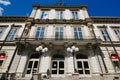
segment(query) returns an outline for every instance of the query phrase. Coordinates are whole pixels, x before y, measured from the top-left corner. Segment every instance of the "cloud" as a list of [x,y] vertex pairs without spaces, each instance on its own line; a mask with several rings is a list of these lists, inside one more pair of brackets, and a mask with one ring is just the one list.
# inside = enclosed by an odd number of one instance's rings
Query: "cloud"
[[0,16],[2,16],[2,14],[4,10],[4,9],[0,7]]
[[6,6],[11,4],[11,2],[7,0],[0,0],[0,4],[2,4]]

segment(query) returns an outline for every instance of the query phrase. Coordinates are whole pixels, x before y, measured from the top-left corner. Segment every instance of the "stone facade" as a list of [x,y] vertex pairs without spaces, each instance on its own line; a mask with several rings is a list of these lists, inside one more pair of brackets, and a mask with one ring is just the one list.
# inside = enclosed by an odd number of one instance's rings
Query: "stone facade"
[[50,74],[50,77],[72,77],[77,76],[79,78],[89,78],[97,80],[96,76],[101,78],[101,79],[105,78],[111,80],[115,78],[115,79],[119,79],[120,71],[120,60],[119,62],[120,56],[120,18],[108,17],[90,17],[88,14],[86,5],[76,6],[61,6],[63,5],[55,6],[49,6],[33,5],[33,9],[30,16],[28,17],[0,17],[0,69],[0,73],[1,77],[5,74],[7,74],[7,77],[11,78],[22,79],[30,79],[34,77],[34,75],[38,75],[43,78],[48,77]]

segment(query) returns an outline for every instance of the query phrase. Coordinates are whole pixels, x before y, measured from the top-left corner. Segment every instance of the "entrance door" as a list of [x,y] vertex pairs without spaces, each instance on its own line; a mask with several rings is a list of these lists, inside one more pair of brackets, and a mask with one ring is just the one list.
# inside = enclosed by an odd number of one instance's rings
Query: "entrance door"
[[63,74],[64,74],[64,60],[52,60],[52,67],[51,71],[52,69],[52,74],[58,75]]
[[88,60],[83,60],[85,59],[81,60],[78,60],[77,62],[77,66],[79,74],[84,74],[82,75],[89,74],[90,74],[89,63],[88,65]]
[[77,54],[76,57],[76,62],[77,70],[81,77],[83,76],[83,77],[87,76],[85,77],[90,76],[90,68],[88,58],[86,55],[82,54]]
[[38,65],[39,59],[30,59],[27,67],[26,73],[26,77],[32,77],[33,72],[34,73],[37,73],[38,67]]

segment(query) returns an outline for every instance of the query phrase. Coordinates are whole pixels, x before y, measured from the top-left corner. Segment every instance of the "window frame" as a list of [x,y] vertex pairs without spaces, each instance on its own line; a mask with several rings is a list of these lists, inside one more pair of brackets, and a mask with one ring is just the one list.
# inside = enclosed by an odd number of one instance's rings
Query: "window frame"
[[[117,29],[113,29],[114,32],[119,41],[120,41],[120,29],[116,28]],[[116,32],[116,30],[117,30],[117,31]]]
[[[43,39],[45,37],[45,27],[44,26],[40,26],[36,28],[35,38],[37,38],[37,39]],[[38,34],[37,34],[38,33]],[[38,36],[37,36],[38,35]]]
[[[56,40],[60,40],[64,38],[64,27],[58,26],[59,27],[55,27],[54,31],[55,29],[55,38]],[[59,35],[56,34],[57,32],[58,34]],[[62,36],[61,34],[62,32]]]
[[2,33],[0,33],[0,39],[1,39],[5,31],[5,27],[0,27],[0,30],[2,30]]
[[[72,28],[74,29],[74,39],[79,40],[83,40],[83,34],[82,27],[77,26],[77,27]],[[76,28],[76,32],[75,30]],[[76,35],[76,33],[77,33],[77,34]]]
[[63,11],[57,11],[56,17],[57,16],[56,18],[60,20],[63,19]]
[[[18,27],[12,27],[9,32],[8,35],[7,34],[6,41],[11,41],[15,39],[15,35],[16,35],[19,29]],[[15,29],[15,31],[12,31],[13,29]],[[12,32],[11,31],[12,31]]]
[[101,34],[105,42],[106,41],[110,41],[110,38],[108,33],[106,29],[102,28],[103,29],[100,29]]
[[72,19],[77,20],[79,19],[78,15],[78,11],[72,11]]
[[48,19],[48,15],[50,13],[47,11],[42,11],[41,14],[40,19]]

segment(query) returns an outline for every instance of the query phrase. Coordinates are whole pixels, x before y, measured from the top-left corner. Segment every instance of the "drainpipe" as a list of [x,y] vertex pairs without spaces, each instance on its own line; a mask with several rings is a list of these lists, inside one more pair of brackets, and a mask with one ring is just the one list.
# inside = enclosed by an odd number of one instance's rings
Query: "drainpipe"
[[[117,55],[118,56],[119,56],[116,49],[115,48],[115,47],[112,40],[111,40],[110,36],[107,31],[106,27],[105,25],[105,29],[108,35],[111,45],[112,46],[114,50]],[[120,57],[119,60],[120,62]]]
[[[108,71],[104,60],[102,51],[101,51],[100,46],[95,34],[93,27],[93,25],[90,27],[92,27],[92,31],[95,38],[96,43],[99,51],[100,51],[98,54],[99,55],[100,54],[102,60],[105,70],[106,73],[108,73]],[[102,67],[101,64],[100,66],[103,73]],[[100,64],[100,59],[99,62]],[[99,59],[99,58],[98,57],[98,59]]]

